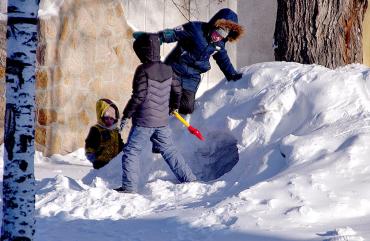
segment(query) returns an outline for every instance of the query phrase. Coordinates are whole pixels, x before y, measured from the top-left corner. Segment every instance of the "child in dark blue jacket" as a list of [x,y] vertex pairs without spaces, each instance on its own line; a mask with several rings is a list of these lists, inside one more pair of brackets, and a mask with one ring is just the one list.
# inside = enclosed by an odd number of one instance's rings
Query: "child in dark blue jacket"
[[[231,42],[239,39],[243,32],[243,27],[238,24],[238,19],[237,14],[230,9],[224,8],[219,11],[213,16],[209,22],[191,21],[181,26],[171,29],[165,29],[159,33],[161,41],[166,43],[177,42],[177,45],[167,57],[165,63],[171,66],[177,78],[181,82],[182,88],[182,94],[179,112],[183,114],[191,114],[194,110],[195,95],[201,80],[201,74],[206,72],[211,68],[209,60],[212,55],[228,81],[235,81],[241,78],[242,74],[237,72],[231,63],[225,48],[226,42]],[[135,32],[134,37],[140,36],[144,32]]]
[[173,78],[173,72],[170,66],[165,64],[160,61],[160,40],[158,34],[143,34],[134,41],[134,50],[143,64],[137,67],[134,77],[133,84],[133,92],[131,97],[124,110],[121,123],[121,127],[127,123],[128,119],[132,118],[133,125],[130,132],[127,143],[123,149],[122,164],[123,171],[122,178],[122,187],[115,189],[120,192],[137,192],[139,176],[139,159],[146,142],[151,141],[156,147],[175,175],[180,182],[187,182],[194,181],[196,178],[182,156],[177,150],[172,140],[171,131],[168,125],[169,113],[178,108],[181,94],[181,87],[179,81]]

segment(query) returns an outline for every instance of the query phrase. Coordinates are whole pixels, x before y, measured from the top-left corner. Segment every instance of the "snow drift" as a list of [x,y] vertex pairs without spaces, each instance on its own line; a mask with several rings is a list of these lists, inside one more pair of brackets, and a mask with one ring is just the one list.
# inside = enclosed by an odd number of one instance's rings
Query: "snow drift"
[[[60,233],[68,229],[62,228],[64,220],[127,220],[126,227],[136,227],[137,223],[131,222],[127,218],[142,220],[145,232],[137,233],[137,228],[124,231],[129,240],[186,240],[370,240],[370,233],[368,229],[370,213],[370,160],[370,147],[366,144],[370,138],[370,69],[362,65],[351,65],[332,70],[316,65],[303,65],[295,63],[271,62],[245,67],[243,79],[237,82],[221,82],[198,99],[196,110],[189,121],[204,134],[207,142],[201,142],[191,135],[175,120],[170,121],[175,141],[201,182],[178,184],[160,156],[151,154],[150,142],[142,156],[141,169],[141,188],[139,194],[119,194],[110,189],[120,185],[121,165],[119,156],[103,169],[97,171],[93,170],[84,177],[82,181],[60,175],[54,178],[40,180],[38,187],[37,209],[41,220],[52,219],[54,227],[61,228]],[[221,156],[227,156],[236,144],[239,152],[239,162],[232,158],[206,158],[209,153],[220,150]],[[111,235],[118,234],[110,240],[119,240],[120,228],[109,222]],[[87,237],[77,233],[78,225],[70,240],[82,240]],[[47,234],[41,232],[37,240],[47,240]],[[48,222],[42,222],[42,230],[47,230]],[[83,150],[75,160],[84,159]],[[167,227],[166,231],[157,227],[158,223]],[[97,235],[95,240],[102,240],[104,236]],[[91,231],[98,226],[92,224]]]

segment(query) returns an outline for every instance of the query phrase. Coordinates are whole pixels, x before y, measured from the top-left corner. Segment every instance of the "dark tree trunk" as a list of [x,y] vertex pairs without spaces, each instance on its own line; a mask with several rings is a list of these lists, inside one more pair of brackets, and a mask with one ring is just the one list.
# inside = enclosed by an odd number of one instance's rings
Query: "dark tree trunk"
[[362,63],[363,59],[362,40],[362,24],[365,12],[368,4],[367,0],[278,0],[278,7],[274,38],[275,44],[275,59],[278,61],[290,61],[308,64],[319,64],[327,67],[332,68],[352,63]]
[[6,84],[6,105],[4,133],[4,144],[5,148],[4,155],[3,194],[3,215],[1,233],[1,241],[28,241],[33,240],[35,231],[35,218],[34,216],[35,206],[34,156],[35,152],[34,146],[35,122],[35,66],[37,39],[37,17],[39,0],[29,0],[25,1],[15,0],[8,0],[7,38]]

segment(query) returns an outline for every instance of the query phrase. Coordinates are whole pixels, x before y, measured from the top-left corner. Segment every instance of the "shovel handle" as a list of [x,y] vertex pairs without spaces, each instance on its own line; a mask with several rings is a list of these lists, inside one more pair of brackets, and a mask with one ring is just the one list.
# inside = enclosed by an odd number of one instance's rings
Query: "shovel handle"
[[174,111],[175,112],[172,112],[177,119],[187,127],[188,127],[191,125],[183,118],[182,117],[178,112]]

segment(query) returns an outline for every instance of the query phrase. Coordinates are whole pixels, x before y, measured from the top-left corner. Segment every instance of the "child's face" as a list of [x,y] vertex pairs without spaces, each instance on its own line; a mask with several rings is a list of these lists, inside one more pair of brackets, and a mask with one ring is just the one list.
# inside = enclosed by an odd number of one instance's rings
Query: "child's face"
[[114,124],[115,120],[115,118],[108,116],[104,116],[103,119],[104,124],[108,127],[110,127]]
[[218,42],[227,37],[229,32],[229,30],[227,29],[218,28],[214,30],[213,30],[211,34],[211,41],[214,42]]
[[222,36],[220,36],[215,30],[213,33],[212,31],[211,37],[211,41],[214,42],[218,42],[222,40],[223,39]]

